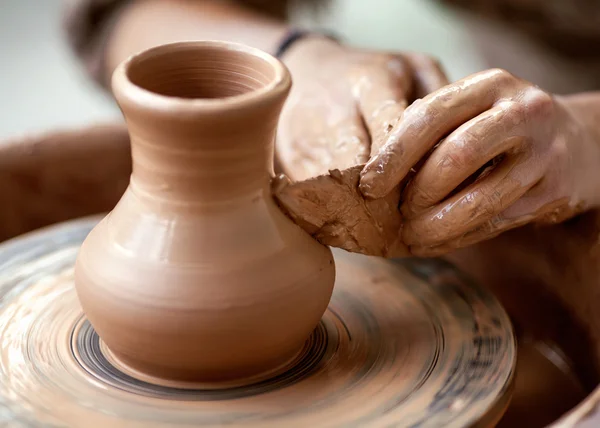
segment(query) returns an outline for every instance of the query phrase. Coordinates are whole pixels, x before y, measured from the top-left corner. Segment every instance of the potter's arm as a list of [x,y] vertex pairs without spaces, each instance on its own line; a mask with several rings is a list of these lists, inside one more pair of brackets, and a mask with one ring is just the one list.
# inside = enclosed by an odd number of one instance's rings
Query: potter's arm
[[595,139],[600,146],[600,92],[597,91],[571,95],[562,97],[563,101],[588,131]]
[[[593,146],[600,147],[600,90],[593,92],[586,92],[562,97],[562,100],[584,130],[584,134],[589,137]],[[590,188],[587,192],[591,195],[587,207],[596,210],[600,209],[600,157],[596,156],[590,156],[589,161],[592,165],[591,169],[595,174],[587,176]]]

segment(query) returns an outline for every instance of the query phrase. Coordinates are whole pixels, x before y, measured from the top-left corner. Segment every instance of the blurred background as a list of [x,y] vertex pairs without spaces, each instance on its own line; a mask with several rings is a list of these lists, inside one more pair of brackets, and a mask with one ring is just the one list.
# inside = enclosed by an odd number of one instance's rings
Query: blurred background
[[119,113],[111,99],[101,92],[84,73],[67,45],[61,22],[63,12],[62,0],[0,0],[0,100],[0,139],[24,134],[42,132],[46,130],[76,126],[98,121],[105,121],[118,117]]
[[[75,127],[95,122],[103,122],[120,118],[120,113],[112,101],[85,74],[69,49],[61,26],[62,0],[0,0],[0,139],[54,129]],[[330,8],[317,17],[298,11],[294,19],[304,25],[330,29],[354,44],[391,49],[419,51],[430,53],[441,59],[452,78],[458,78],[483,68],[483,63],[471,45],[469,36],[461,24],[461,18],[452,12],[425,0],[335,0]]]
[[[587,90],[597,90],[600,86],[600,60],[595,58],[600,37],[600,8],[596,2],[583,0],[545,2],[540,0],[330,0],[330,7],[317,15],[299,9],[294,12],[292,21],[309,28],[325,29],[342,36],[345,41],[359,46],[390,50],[424,52],[440,59],[452,81],[489,67],[501,67],[554,93],[569,93]],[[51,130],[83,126],[91,123],[120,120],[120,114],[110,96],[100,90],[84,72],[69,48],[62,25],[64,11],[63,0],[0,0],[0,139]]]

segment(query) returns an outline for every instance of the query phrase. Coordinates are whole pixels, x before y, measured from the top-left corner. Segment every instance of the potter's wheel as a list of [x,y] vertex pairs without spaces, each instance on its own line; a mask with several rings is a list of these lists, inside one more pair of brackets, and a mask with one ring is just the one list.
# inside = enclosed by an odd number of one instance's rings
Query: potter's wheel
[[153,386],[116,364],[83,315],[74,290],[72,274],[77,249],[97,219],[84,219],[37,232],[0,245],[0,426],[154,427],[159,426],[208,426],[223,425],[245,427],[431,426],[459,427],[496,422],[508,403],[516,356],[516,346],[510,320],[496,301],[487,293],[462,280],[454,270],[442,262],[414,260],[392,263],[336,251],[337,283],[329,310],[299,355],[282,374],[251,385],[218,388],[208,385]]

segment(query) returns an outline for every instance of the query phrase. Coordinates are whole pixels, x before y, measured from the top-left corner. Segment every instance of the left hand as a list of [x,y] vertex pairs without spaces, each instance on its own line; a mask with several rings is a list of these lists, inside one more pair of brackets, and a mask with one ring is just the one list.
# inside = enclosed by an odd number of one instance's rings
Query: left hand
[[448,80],[436,60],[426,55],[405,52],[393,53],[365,50],[343,45],[326,38],[316,36],[299,40],[283,58],[292,75],[293,83],[290,95],[284,106],[279,123],[276,145],[277,160],[281,163],[278,168],[294,181],[301,181],[325,174],[334,169],[344,170],[367,162],[372,153],[377,153],[389,132],[402,115],[403,109],[417,97],[422,97],[447,84]]
[[414,255],[435,256],[494,237],[505,231],[533,221],[562,221],[588,207],[598,204],[597,188],[600,177],[600,147],[561,99],[554,97],[528,82],[521,80],[502,70],[490,70],[473,75],[439,90],[412,104],[392,131],[378,154],[371,158],[362,172],[360,188],[366,197],[380,198],[398,185],[412,170],[415,174],[405,190],[401,210],[405,218],[403,239]]

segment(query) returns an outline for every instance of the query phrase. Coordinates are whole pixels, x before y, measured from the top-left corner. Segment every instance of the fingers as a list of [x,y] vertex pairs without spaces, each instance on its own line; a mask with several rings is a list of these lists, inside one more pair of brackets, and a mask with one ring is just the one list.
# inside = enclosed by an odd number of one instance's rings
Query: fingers
[[501,213],[473,230],[463,235],[439,245],[430,247],[417,245],[409,247],[411,254],[420,257],[437,257],[468,246],[492,239],[505,232],[520,227],[533,221],[547,221],[554,222],[562,219],[566,215],[572,215],[572,211],[568,206],[568,202],[561,197],[560,184],[546,177],[532,187],[517,201]]
[[418,257],[438,257],[449,253],[458,249],[463,248],[488,240],[492,239],[509,230],[514,229],[528,223],[528,219],[524,218],[510,220],[504,219],[501,215],[491,219],[476,229],[467,233],[460,237],[440,245],[430,247],[416,246],[410,247],[411,254]]
[[397,56],[382,56],[378,61],[370,63],[368,67],[356,70],[352,89],[371,139],[370,155],[377,154],[384,143],[388,135],[400,118],[407,105],[407,97],[411,90],[412,82],[410,71],[403,60]]
[[440,63],[434,58],[427,55],[411,53],[408,53],[403,55],[407,64],[411,67],[414,80],[414,98],[422,98],[450,83]]
[[403,230],[403,238],[405,243],[410,246],[431,247],[441,245],[480,227],[494,218],[496,222],[503,219],[496,217],[521,197],[541,179],[543,169],[522,161],[524,156],[520,155],[509,155],[484,178],[473,183],[460,193],[433,207],[415,218],[407,220]]
[[[572,194],[569,188],[570,185],[569,180],[564,179],[565,175],[560,173],[558,174],[548,174],[522,198],[508,208],[503,214],[504,218],[509,219],[525,219],[529,222],[533,221],[544,224],[553,224],[560,223],[586,210],[587,207],[583,204],[573,204],[571,197],[567,196]],[[560,167],[549,165],[549,169],[555,173]]]
[[461,126],[447,137],[433,152],[420,169],[405,191],[404,202],[402,209],[404,215],[411,217],[440,202],[467,179],[490,161],[502,154],[517,147],[523,140],[522,135],[527,135],[526,130],[527,123],[521,109],[515,109],[510,101],[498,105]]
[[471,76],[439,90],[414,103],[405,111],[402,119],[387,137],[386,141],[380,152],[369,161],[361,173],[360,188],[364,195],[373,198],[378,198],[384,196],[395,187],[415,164],[442,138],[464,123],[492,107],[505,88],[515,82],[514,78],[504,71],[488,70]]

